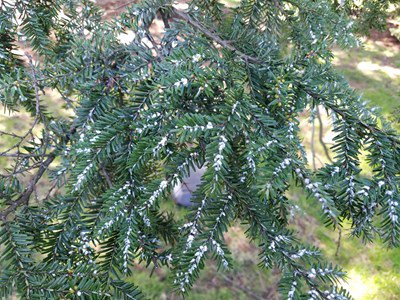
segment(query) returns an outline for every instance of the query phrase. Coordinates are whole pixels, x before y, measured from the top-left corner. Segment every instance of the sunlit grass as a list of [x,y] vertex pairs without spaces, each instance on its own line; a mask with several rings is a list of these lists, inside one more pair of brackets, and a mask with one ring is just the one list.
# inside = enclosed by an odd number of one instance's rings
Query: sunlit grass
[[396,108],[400,106],[400,47],[397,45],[385,45],[379,41],[366,40],[361,48],[343,51],[336,49],[334,63],[340,71],[350,83],[352,87],[358,90],[365,100],[369,101],[371,106],[377,106],[381,108],[384,115],[388,116]]
[[327,260],[335,263],[341,266],[347,273],[347,278],[343,285],[352,295],[357,300],[365,300],[380,299],[384,300],[395,299],[399,299],[400,295],[400,249],[387,249],[378,239],[373,243],[364,244],[360,238],[350,237],[349,224],[344,224],[340,246],[337,257],[336,255],[338,236],[338,231],[331,228],[326,228],[322,225],[324,220],[319,205],[315,200],[306,198],[302,191],[293,189],[292,193],[298,195],[298,203],[303,212],[297,215],[295,222],[297,229],[304,228],[298,232],[304,242],[311,243],[319,247],[323,252]]

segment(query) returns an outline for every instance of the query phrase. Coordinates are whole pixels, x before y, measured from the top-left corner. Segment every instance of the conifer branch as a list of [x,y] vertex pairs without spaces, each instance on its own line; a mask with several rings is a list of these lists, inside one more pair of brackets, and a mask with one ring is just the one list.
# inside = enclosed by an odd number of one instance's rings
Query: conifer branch
[[[279,267],[282,276],[280,292],[290,300],[306,298],[351,299],[350,295],[338,283],[344,276],[344,271],[322,259],[317,248],[303,245],[287,224],[292,206],[287,192],[292,183],[319,206],[327,225],[335,228],[348,219],[353,234],[371,239],[375,227],[374,216],[379,214],[382,224],[376,225],[387,245],[400,245],[399,144],[397,135],[385,122],[381,129],[377,113],[369,112],[343,80],[338,80],[331,67],[331,47],[337,43],[346,48],[356,42],[346,8],[338,12],[330,6],[314,0],[297,0],[243,1],[234,9],[223,10],[217,1],[190,1],[188,11],[175,8],[170,0],[144,0],[131,7],[116,20],[104,20],[98,7],[90,1],[60,1],[54,6],[35,1],[2,2],[1,33],[5,46],[0,51],[0,102],[11,110],[26,109],[34,119],[32,127],[24,134],[0,131],[10,142],[3,147],[11,147],[0,155],[17,161],[9,173],[0,177],[1,198],[0,227],[0,263],[5,270],[0,273],[0,294],[7,297],[14,292],[34,298],[58,299],[60,295],[71,298],[96,297],[137,299],[141,293],[124,278],[130,275],[133,261],[149,266],[172,268],[176,271],[174,286],[182,295],[188,292],[211,255],[224,267],[230,267],[232,258],[223,235],[235,221],[248,224],[247,237],[260,244],[260,267]],[[307,163],[307,155],[299,126],[302,110],[318,103],[326,108],[333,120],[335,161],[312,172]],[[177,230],[177,219],[166,214],[161,204],[180,183],[187,188],[194,209],[186,214],[187,221]],[[73,129],[66,129],[68,123],[41,106],[41,93],[48,89],[59,91],[66,104],[74,109]],[[40,203],[28,209],[19,209],[37,196],[36,187],[46,172],[55,180]],[[27,53],[28,63],[18,59],[12,50],[16,41],[23,38],[32,48],[32,58],[40,54],[40,63],[36,64]],[[359,152],[364,149],[373,172],[371,178],[362,178]],[[185,184],[192,171],[202,167],[206,169],[197,188]],[[165,33],[159,41],[151,28],[157,16],[163,21]],[[315,114],[320,124],[319,139],[329,160],[329,152],[323,140],[323,126],[317,105]],[[313,165],[318,157],[314,147],[318,142],[314,119],[312,144]],[[134,36],[127,42],[120,37],[129,31]],[[252,290],[239,286],[240,290],[256,298]],[[49,168],[59,156],[61,161],[53,171]],[[53,193],[57,186],[63,186],[65,193]],[[19,177],[32,173],[26,184]],[[38,142],[39,122],[44,128]],[[117,11],[133,2],[127,1]],[[66,27],[65,14],[70,20]]]
[[12,202],[12,203],[9,207],[4,210],[0,212],[0,219],[4,222],[6,222],[9,214],[14,212],[19,206],[26,205],[28,204],[31,194],[34,192],[36,185],[43,175],[49,166],[53,161],[56,156],[53,152],[53,154],[49,154],[47,159],[41,164],[37,172],[33,178],[31,179],[26,188],[16,200]]
[[202,24],[187,14],[177,9],[172,8],[172,16],[176,18],[181,19],[185,21],[192,26],[201,32],[206,36],[211,39],[218,44],[227,49],[235,53],[243,60],[247,62],[256,63],[262,62],[257,58],[246,54],[233,47],[229,41],[224,40],[219,36],[208,29]]
[[278,0],[273,0],[275,7],[280,11],[282,15],[286,15],[286,13],[282,6],[279,2]]
[[316,161],[315,144],[315,119],[313,116],[312,123],[311,141],[311,145],[312,163],[313,169],[315,172],[316,168]]
[[329,153],[329,151],[323,139],[324,129],[323,123],[318,105],[316,107],[316,114],[319,121],[319,140],[324,150],[326,156],[330,163],[334,163],[333,162]]
[[[353,118],[354,120],[354,117],[347,111],[336,106],[331,104],[329,100],[324,96],[323,95],[309,89],[305,88],[304,91],[312,97],[317,100],[322,100],[324,105],[331,110],[342,117],[344,121],[349,121]],[[382,134],[387,136],[387,138],[397,145],[399,146],[400,144],[400,140],[394,136],[390,135],[387,134],[377,127],[366,123],[358,119],[355,119],[356,122],[357,120],[357,124],[370,131],[370,132]],[[297,85],[301,86],[301,83]]]

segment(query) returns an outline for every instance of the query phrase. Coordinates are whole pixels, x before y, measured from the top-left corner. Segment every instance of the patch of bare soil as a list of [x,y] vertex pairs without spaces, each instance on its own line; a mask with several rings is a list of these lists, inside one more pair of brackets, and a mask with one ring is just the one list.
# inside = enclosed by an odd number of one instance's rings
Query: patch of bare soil
[[389,21],[387,25],[388,29],[384,31],[372,30],[371,31],[368,37],[370,39],[374,41],[378,41],[382,43],[384,46],[389,47],[398,48],[396,49],[400,50],[400,41],[396,38],[390,33],[389,28],[397,28],[399,25]]

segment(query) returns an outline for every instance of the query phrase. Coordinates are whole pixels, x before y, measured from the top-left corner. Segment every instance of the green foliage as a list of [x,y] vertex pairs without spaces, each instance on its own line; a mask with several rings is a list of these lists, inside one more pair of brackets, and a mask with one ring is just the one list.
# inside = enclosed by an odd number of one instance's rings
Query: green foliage
[[388,10],[391,5],[398,8],[399,2],[398,0],[390,0],[368,1],[364,0],[360,1],[355,1],[341,0],[339,1],[335,0],[334,2],[337,9],[344,10],[349,14],[355,17],[356,21],[355,25],[355,29],[359,32],[364,34],[368,34],[369,30],[374,29],[382,30],[386,28],[387,24]]
[[[0,177],[2,211],[0,293],[2,298],[10,298],[15,288],[21,299],[135,299],[143,297],[138,289],[125,279],[135,271],[135,264],[170,267],[175,275],[171,280],[176,291],[184,294],[188,292],[209,258],[215,259],[220,269],[231,267],[231,255],[224,242],[224,234],[234,222],[240,221],[247,227],[246,236],[260,247],[260,268],[280,268],[282,276],[280,290],[287,299],[349,299],[350,295],[339,286],[345,272],[323,259],[316,247],[302,244],[288,226],[288,216],[292,205],[286,196],[291,184],[300,187],[319,202],[327,225],[334,228],[349,220],[354,235],[370,240],[378,234],[388,246],[398,246],[400,240],[399,199],[400,141],[394,130],[376,111],[370,110],[331,65],[333,46],[349,47],[358,43],[346,8],[328,1],[291,0],[287,1],[243,1],[232,10],[215,1],[192,1],[186,10],[176,9],[170,1],[149,0],[130,7],[114,21],[103,21],[99,9],[90,1],[60,1],[53,5],[46,1],[3,1],[0,32],[1,103],[8,111],[24,108],[32,114],[33,125],[25,136],[13,136],[21,141],[1,155],[13,153],[14,166]],[[324,108],[332,120],[336,136],[332,149],[336,155],[334,161],[314,172],[309,170],[298,127],[300,113],[318,106]],[[201,184],[194,194],[194,208],[187,214],[185,222],[175,220],[169,212],[160,208],[163,201],[171,201],[169,195],[174,186],[195,169],[206,167]],[[75,113],[71,120],[58,119],[51,115],[41,101],[46,89],[56,90]],[[48,173],[60,191],[55,195],[50,192],[36,206],[28,205],[36,185],[44,173]],[[360,151],[366,152],[374,176],[365,178],[360,167]],[[363,1],[366,12],[374,11],[369,20],[385,8],[386,4],[376,6],[374,1]],[[158,35],[152,33],[151,26],[158,16],[164,21],[164,32]],[[34,55],[17,56],[13,50],[19,47],[32,51]],[[121,35],[133,31],[133,39],[127,43],[121,42]],[[19,177],[33,172],[33,178],[26,184]]]

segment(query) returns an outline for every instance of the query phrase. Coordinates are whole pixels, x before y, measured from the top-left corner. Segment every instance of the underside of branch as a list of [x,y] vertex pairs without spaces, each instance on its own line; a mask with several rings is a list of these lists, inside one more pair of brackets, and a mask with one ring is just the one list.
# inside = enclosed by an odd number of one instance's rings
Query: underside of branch
[[4,222],[8,221],[7,220],[8,215],[12,213],[19,207],[23,205],[27,205],[29,201],[31,195],[34,191],[36,185],[55,158],[55,154],[49,154],[47,159],[41,164],[37,172],[30,182],[28,184],[26,188],[22,194],[14,201],[13,200],[12,204],[0,213],[0,219]]

